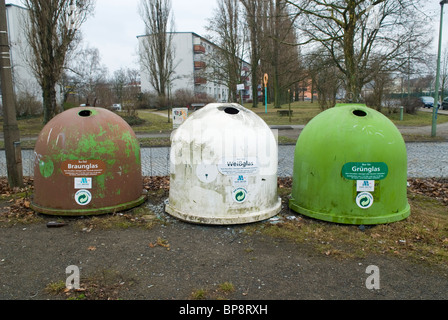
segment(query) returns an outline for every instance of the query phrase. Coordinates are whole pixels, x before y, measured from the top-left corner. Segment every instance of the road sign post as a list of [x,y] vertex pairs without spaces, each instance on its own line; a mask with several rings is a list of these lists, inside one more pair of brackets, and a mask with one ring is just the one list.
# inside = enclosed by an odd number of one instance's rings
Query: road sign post
[[265,94],[265,113],[267,113],[267,90],[268,78],[268,74],[266,73],[264,74],[264,78]]

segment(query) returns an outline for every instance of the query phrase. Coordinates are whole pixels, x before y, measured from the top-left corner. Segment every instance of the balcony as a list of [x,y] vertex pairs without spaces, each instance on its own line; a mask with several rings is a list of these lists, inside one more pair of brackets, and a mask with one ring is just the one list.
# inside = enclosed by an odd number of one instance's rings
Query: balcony
[[203,77],[195,77],[194,81],[195,85],[199,85],[208,83],[207,82],[207,79]]
[[205,52],[205,47],[201,45],[194,45],[194,49],[193,47],[194,53],[200,54],[204,54]]
[[194,61],[194,69],[197,70],[203,69],[206,68],[206,63],[202,61]]

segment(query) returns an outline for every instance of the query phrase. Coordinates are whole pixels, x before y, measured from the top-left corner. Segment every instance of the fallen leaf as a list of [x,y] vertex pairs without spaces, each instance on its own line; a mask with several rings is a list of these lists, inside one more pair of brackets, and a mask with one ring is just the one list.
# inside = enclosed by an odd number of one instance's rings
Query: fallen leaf
[[166,248],[168,250],[170,250],[170,245],[167,240],[163,239],[159,237],[155,243],[149,243],[149,247],[152,248],[157,247],[155,246],[160,246]]
[[157,245],[167,248],[171,247],[170,246],[168,243],[168,241],[163,239],[159,237],[158,237],[157,241]]

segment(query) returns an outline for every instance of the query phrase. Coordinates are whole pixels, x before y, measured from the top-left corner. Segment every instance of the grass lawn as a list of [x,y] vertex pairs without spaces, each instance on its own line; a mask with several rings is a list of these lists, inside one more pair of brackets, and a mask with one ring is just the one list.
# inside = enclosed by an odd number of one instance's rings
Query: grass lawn
[[[387,114],[387,111],[382,111],[395,125],[400,126],[432,126],[432,112],[419,111],[414,115],[405,113],[403,116],[403,121],[400,121],[400,113]],[[437,119],[437,124],[439,124],[448,122],[448,116],[443,114],[438,114]]]
[[[168,116],[167,110],[162,111],[152,110],[138,110],[138,117],[146,121],[140,125],[136,125],[132,126],[135,133],[164,133],[172,131],[172,123],[167,121],[167,114]],[[164,116],[161,114],[165,114]]]
[[[43,117],[31,117],[27,118],[17,119],[21,138],[22,137],[37,136],[40,132],[44,126],[43,127],[42,120],[43,122]],[[3,131],[3,117],[1,117],[0,120],[0,129],[2,133]]]
[[[261,102],[257,108],[253,108],[251,104],[243,104],[246,108],[254,112],[264,120],[269,125],[305,125],[315,116],[322,112],[317,103],[299,101],[291,103],[292,117],[278,115],[278,110],[288,110],[290,105],[284,105],[280,108],[274,108],[272,104],[268,104],[267,111]],[[143,133],[151,134],[162,133],[169,133],[172,129],[172,123],[167,120],[167,110],[159,111],[155,110],[138,110],[138,117],[145,122],[141,124],[131,125],[136,134]],[[399,113],[389,113],[386,108],[382,111],[396,126],[430,126],[432,123],[432,112],[419,111],[414,115],[404,113],[404,118],[401,122]],[[42,117],[31,117],[27,118],[18,119],[18,123],[20,134],[22,138],[31,137],[37,137],[43,127],[42,121]],[[154,138],[140,138],[143,147],[160,146],[164,146],[169,145],[169,138],[163,137],[158,137]],[[22,139],[22,148],[34,148],[34,140],[26,139]],[[448,122],[448,116],[439,114],[437,121],[438,124]],[[279,143],[294,143],[293,139],[279,136]],[[416,141],[420,140],[420,137],[405,137],[405,139]],[[3,133],[3,120],[0,116],[0,129]],[[0,148],[3,148],[3,141],[0,141]]]
[[[282,239],[310,246],[319,254],[337,259],[353,259],[364,258],[371,254],[387,255],[445,267],[448,256],[448,215],[447,180],[433,179],[408,179],[409,184],[407,197],[411,208],[411,215],[403,220],[392,223],[368,226],[347,225],[327,222],[310,218],[290,210],[287,205],[292,189],[292,178],[278,178],[278,193],[284,205],[282,210],[278,215],[281,223],[271,223],[267,220],[259,223],[248,224],[244,228],[244,233],[251,234],[260,233],[275,239]],[[29,208],[29,196],[33,191],[32,180],[26,181],[26,188],[19,190],[13,190],[8,187],[6,178],[0,180],[0,207],[9,206],[11,210],[0,213],[0,228],[10,225],[42,222],[42,216],[35,213]],[[135,227],[151,228],[164,223],[163,218],[155,218],[155,214],[144,205],[123,212],[123,215],[109,214],[75,221],[80,230],[86,227],[118,231]],[[167,197],[169,190],[169,177],[148,177],[143,184],[148,193],[149,202],[158,203]]]
[[300,101],[298,102],[291,103],[291,112],[292,110],[291,122],[289,116],[283,116],[279,115],[277,111],[282,110],[289,110],[289,105],[284,105],[280,108],[274,108],[273,104],[268,104],[267,109],[267,113],[264,105],[260,104],[257,108],[253,108],[251,104],[244,104],[244,107],[254,112],[259,116],[269,125],[289,125],[293,124],[298,125],[303,125],[307,124],[310,120],[320,113],[321,111],[317,103],[304,102]]
[[[260,104],[257,108],[253,108],[251,104],[245,104],[244,106],[258,114],[268,125],[291,125],[289,124],[303,125],[307,124],[310,120],[322,111],[317,103],[303,102],[301,101],[297,102],[291,103],[291,109],[293,112],[290,123],[289,116],[279,116],[277,113],[278,110],[288,110],[290,105],[284,105],[280,108],[274,108],[272,104],[268,104],[267,114],[264,105]],[[403,120],[400,120],[400,116],[399,112],[390,114],[387,108],[383,108],[382,113],[392,121],[396,126],[430,126],[432,123],[432,113],[430,112],[419,111],[414,115],[404,113]],[[437,120],[437,124],[448,122],[448,116],[439,114]]]
[[[172,123],[168,123],[167,118],[150,112],[156,110],[138,110],[138,117],[146,121],[144,124],[134,125],[132,127],[135,132],[153,133],[168,132],[172,129]],[[18,124],[21,137],[33,136],[37,136],[44,127],[43,122],[43,116],[35,117],[24,118],[18,119]],[[3,119],[4,118],[0,117],[0,129],[3,133]],[[165,113],[167,111],[161,111]]]

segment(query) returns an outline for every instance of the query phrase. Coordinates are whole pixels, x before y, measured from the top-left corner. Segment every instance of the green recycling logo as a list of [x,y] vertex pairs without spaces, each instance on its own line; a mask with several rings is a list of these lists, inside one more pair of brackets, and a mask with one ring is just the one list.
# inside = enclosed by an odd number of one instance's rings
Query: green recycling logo
[[75,196],[75,200],[78,205],[80,205],[84,206],[90,203],[92,199],[92,197],[91,193],[87,190],[80,190],[76,192]]
[[243,188],[238,188],[233,191],[233,197],[234,201],[238,203],[242,203],[246,200],[247,196],[247,191]]
[[374,200],[372,195],[368,192],[362,192],[358,194],[356,198],[356,203],[360,208],[365,209],[370,208],[373,204]]

